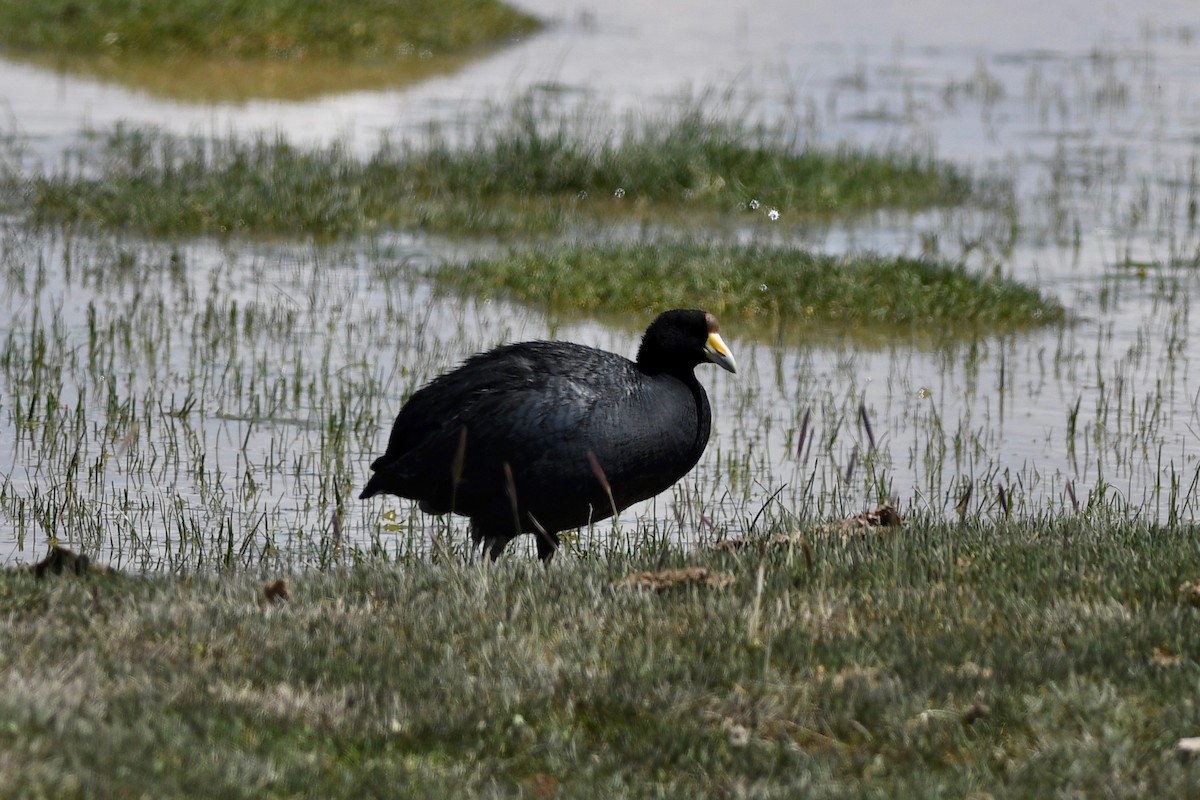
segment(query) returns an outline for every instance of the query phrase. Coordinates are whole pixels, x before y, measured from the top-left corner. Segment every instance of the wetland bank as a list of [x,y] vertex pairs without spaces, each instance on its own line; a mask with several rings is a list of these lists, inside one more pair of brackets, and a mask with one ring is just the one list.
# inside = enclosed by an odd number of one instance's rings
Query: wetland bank
[[[11,567],[39,559],[53,539],[117,571],[45,580],[15,569],[0,580],[5,629],[0,714],[6,794],[373,794],[382,786],[474,795],[816,796],[1093,794],[1178,796],[1197,789],[1195,769],[1173,746],[1196,732],[1197,428],[1189,302],[1196,287],[1195,46],[1191,23],[1170,5],[1100,13],[1045,39],[1069,15],[1052,4],[983,21],[943,8],[935,25],[872,13],[858,30],[817,13],[801,22],[782,6],[688,11],[697,28],[668,41],[644,3],[565,11],[527,5],[545,31],[407,88],[193,105],[5,61],[11,87],[0,261],[0,549]],[[427,518],[400,501],[353,501],[403,397],[468,354],[502,342],[552,336],[628,354],[655,309],[713,304],[741,374],[704,376],[718,423],[703,462],[671,492],[575,536],[548,572],[519,546],[492,570],[469,560],[461,521]],[[630,572],[699,565],[723,580],[654,594],[624,588]],[[819,526],[891,500],[907,520],[903,529],[847,537]],[[761,543],[736,552],[711,546],[740,537]]]

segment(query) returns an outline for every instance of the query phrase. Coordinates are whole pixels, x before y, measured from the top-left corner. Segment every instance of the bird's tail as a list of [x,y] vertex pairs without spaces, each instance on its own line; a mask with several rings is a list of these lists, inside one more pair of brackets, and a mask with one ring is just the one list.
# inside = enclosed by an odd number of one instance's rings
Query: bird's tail
[[365,485],[358,499],[366,499],[372,497],[385,490],[383,477],[381,472],[375,472]]

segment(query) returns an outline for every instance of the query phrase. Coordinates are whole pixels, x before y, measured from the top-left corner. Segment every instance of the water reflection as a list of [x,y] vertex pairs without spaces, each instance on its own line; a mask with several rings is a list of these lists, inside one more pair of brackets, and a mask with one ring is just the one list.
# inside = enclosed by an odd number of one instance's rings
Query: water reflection
[[143,93],[162,100],[190,103],[238,105],[255,99],[268,98],[272,101],[299,102],[345,92],[375,92],[391,89],[401,89],[437,76],[451,74],[473,59],[461,55],[447,56],[415,51],[408,55],[388,62],[339,64],[327,60],[283,59],[216,59],[182,56],[155,59],[126,57],[26,58],[25,63],[55,75],[62,86],[78,82],[98,81],[102,85],[116,89],[116,94],[127,92]]

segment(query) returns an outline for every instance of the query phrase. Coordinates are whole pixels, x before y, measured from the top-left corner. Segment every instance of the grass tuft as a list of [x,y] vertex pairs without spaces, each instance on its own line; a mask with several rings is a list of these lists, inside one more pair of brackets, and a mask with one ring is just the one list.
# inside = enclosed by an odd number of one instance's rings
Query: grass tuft
[[843,147],[829,152],[799,145],[781,131],[770,132],[720,120],[696,110],[651,123],[628,120],[597,140],[577,119],[542,111],[528,98],[495,113],[473,144],[455,145],[446,131],[434,131],[415,145],[383,147],[367,160],[354,159],[338,146],[304,151],[277,137],[244,142],[199,137],[180,139],[152,130],[120,126],[96,137],[74,166],[36,179],[35,220],[76,222],[161,235],[218,234],[349,236],[384,228],[420,228],[454,234],[523,235],[558,231],[583,221],[669,221],[688,227],[707,225],[728,214],[736,221],[770,220],[795,223],[812,217],[847,216],[884,208],[909,210],[965,202],[973,196],[973,182],[956,168],[916,154],[874,152]]
[[826,150],[805,145],[790,129],[755,126],[713,114],[706,103],[692,102],[672,118],[628,119],[609,134],[596,139],[594,131],[606,128],[591,117],[570,118],[548,110],[530,99],[516,103],[500,126],[487,126],[471,147],[461,148],[436,135],[408,167],[414,183],[478,199],[535,196],[589,201],[598,213],[622,214],[657,206],[689,210],[777,212],[781,215],[844,215],[884,208],[911,209],[962,203],[971,196],[972,179],[956,167],[916,153],[842,147]]
[[483,46],[511,36],[536,30],[538,23],[532,17],[495,0],[359,0],[353,3],[328,3],[317,0],[260,0],[251,4],[234,0],[142,0],[133,4],[122,0],[48,0],[31,4],[20,0],[0,0],[0,45],[18,51],[69,56],[201,56],[217,58],[290,60],[315,58],[393,60],[428,52],[445,53]]
[[500,295],[552,311],[623,312],[697,306],[765,328],[780,323],[840,331],[855,329],[893,333],[937,334],[1018,329],[1064,322],[1065,310],[1055,299],[1005,277],[973,273],[960,265],[875,255],[829,256],[800,249],[700,243],[692,241],[659,241],[638,244],[570,245],[508,251],[497,256],[475,258],[466,265],[444,264],[430,273],[442,286],[467,292]]
[[371,0],[352,3],[323,3],[312,0],[267,0],[253,3],[189,0],[177,3],[154,0],[142,2],[52,0],[36,3],[0,0],[0,46],[8,57],[21,59],[42,67],[124,84],[155,95],[196,102],[230,102],[263,97],[298,100],[331,93],[401,86],[453,71],[490,48],[514,41],[539,29],[539,21],[496,0],[407,1]]

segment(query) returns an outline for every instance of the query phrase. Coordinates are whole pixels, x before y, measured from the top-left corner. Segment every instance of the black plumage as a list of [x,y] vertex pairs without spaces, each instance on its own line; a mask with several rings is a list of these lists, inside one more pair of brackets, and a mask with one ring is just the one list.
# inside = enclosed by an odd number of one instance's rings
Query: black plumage
[[711,413],[707,396],[692,370],[707,360],[735,372],[735,361],[719,335],[716,317],[701,310],[672,310],[659,315],[644,333],[636,363],[616,354],[573,343],[540,341],[506,345],[474,356],[413,394],[398,413],[385,454],[372,464],[373,474],[359,497],[387,493],[418,500],[422,510],[431,514],[457,513],[471,518],[473,540],[496,559],[510,540],[523,533],[536,533],[539,558],[550,559],[559,543],[557,533],[603,519],[669,488],[696,464],[710,439]]

